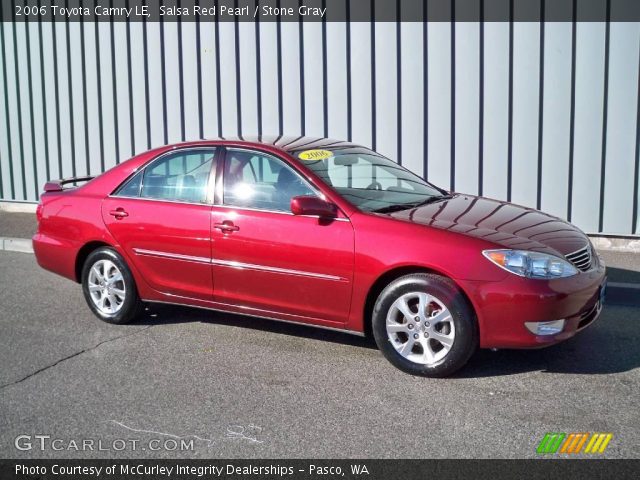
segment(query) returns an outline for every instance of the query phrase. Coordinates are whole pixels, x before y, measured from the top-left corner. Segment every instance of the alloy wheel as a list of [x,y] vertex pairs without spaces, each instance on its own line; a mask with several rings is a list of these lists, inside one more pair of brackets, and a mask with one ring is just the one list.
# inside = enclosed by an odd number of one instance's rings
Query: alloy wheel
[[123,306],[126,296],[126,288],[122,273],[116,265],[112,261],[103,259],[95,262],[90,269],[88,279],[88,287],[91,298],[97,309],[104,314],[111,315],[118,312]]
[[455,326],[451,315],[448,309],[442,301],[436,297],[425,292],[416,291],[404,294],[395,300],[388,312],[386,320],[386,330],[389,341],[401,356],[414,363],[425,365],[432,365],[442,360],[450,351],[455,340]]

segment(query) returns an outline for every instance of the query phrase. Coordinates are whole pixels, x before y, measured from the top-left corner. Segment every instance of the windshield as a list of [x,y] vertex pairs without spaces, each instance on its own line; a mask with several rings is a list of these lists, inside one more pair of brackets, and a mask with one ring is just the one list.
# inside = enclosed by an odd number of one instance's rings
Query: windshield
[[382,212],[410,208],[443,197],[444,192],[429,184],[421,178],[390,160],[368,149],[351,147],[331,150],[310,150],[293,152],[294,156],[311,169],[328,185],[332,187],[341,195],[361,210]]

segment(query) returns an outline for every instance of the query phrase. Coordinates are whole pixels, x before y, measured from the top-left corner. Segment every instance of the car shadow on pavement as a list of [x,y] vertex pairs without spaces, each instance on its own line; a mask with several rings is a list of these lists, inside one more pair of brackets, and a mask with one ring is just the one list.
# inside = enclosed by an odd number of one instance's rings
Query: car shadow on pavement
[[606,270],[609,283],[610,282],[615,282],[633,284],[640,285],[640,271],[615,267],[610,267],[608,266]]
[[[605,307],[603,317],[593,325],[566,342],[542,349],[524,350],[478,350],[463,369],[454,374],[454,378],[477,378],[513,375],[536,371],[550,373],[581,374],[608,374],[630,371],[640,367],[640,318],[637,309]],[[377,349],[372,337],[362,337],[341,332],[235,314],[161,304],[152,304],[136,325],[155,325],[200,322],[244,328],[371,349]]]
[[550,373],[579,374],[611,374],[631,371],[640,367],[640,324],[640,309],[613,309],[605,307],[607,316],[598,320],[594,325],[586,329],[567,341],[557,345],[541,349],[527,350],[479,350],[471,359],[466,367],[455,375],[459,378],[469,378],[511,375],[535,371]]
[[151,304],[147,308],[143,317],[134,324],[139,325],[155,325],[200,322],[244,328],[286,335],[306,338],[372,349],[377,349],[373,339],[351,334],[304,325],[260,318],[238,314],[220,312],[202,309],[162,304]]

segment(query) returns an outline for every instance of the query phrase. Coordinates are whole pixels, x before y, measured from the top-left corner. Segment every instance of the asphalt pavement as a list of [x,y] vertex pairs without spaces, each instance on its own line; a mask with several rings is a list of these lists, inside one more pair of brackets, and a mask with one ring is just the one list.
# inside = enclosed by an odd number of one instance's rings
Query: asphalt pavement
[[536,457],[536,447],[547,432],[609,432],[614,435],[603,457],[640,459],[640,309],[607,305],[599,322],[566,343],[543,350],[478,352],[463,371],[451,379],[434,380],[409,376],[392,367],[369,340],[345,334],[239,316],[168,306],[152,306],[138,324],[117,327],[100,322],[89,312],[78,285],[38,268],[33,255],[0,251],[0,458],[296,458],[341,458]]
[[9,237],[30,239],[35,234],[37,227],[37,223],[35,214],[29,213],[25,213],[7,212],[0,210],[0,237]]

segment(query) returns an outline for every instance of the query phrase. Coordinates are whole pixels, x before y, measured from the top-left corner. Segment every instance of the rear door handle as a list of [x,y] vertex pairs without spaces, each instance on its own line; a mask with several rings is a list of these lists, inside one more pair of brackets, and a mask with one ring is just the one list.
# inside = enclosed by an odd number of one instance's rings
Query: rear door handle
[[121,207],[120,207],[110,211],[109,214],[113,216],[117,219],[121,219],[127,217],[128,217],[129,214]]
[[239,229],[239,227],[233,224],[234,223],[228,220],[226,220],[221,223],[214,224],[214,228],[218,229],[224,233],[228,233],[232,232],[240,230]]

